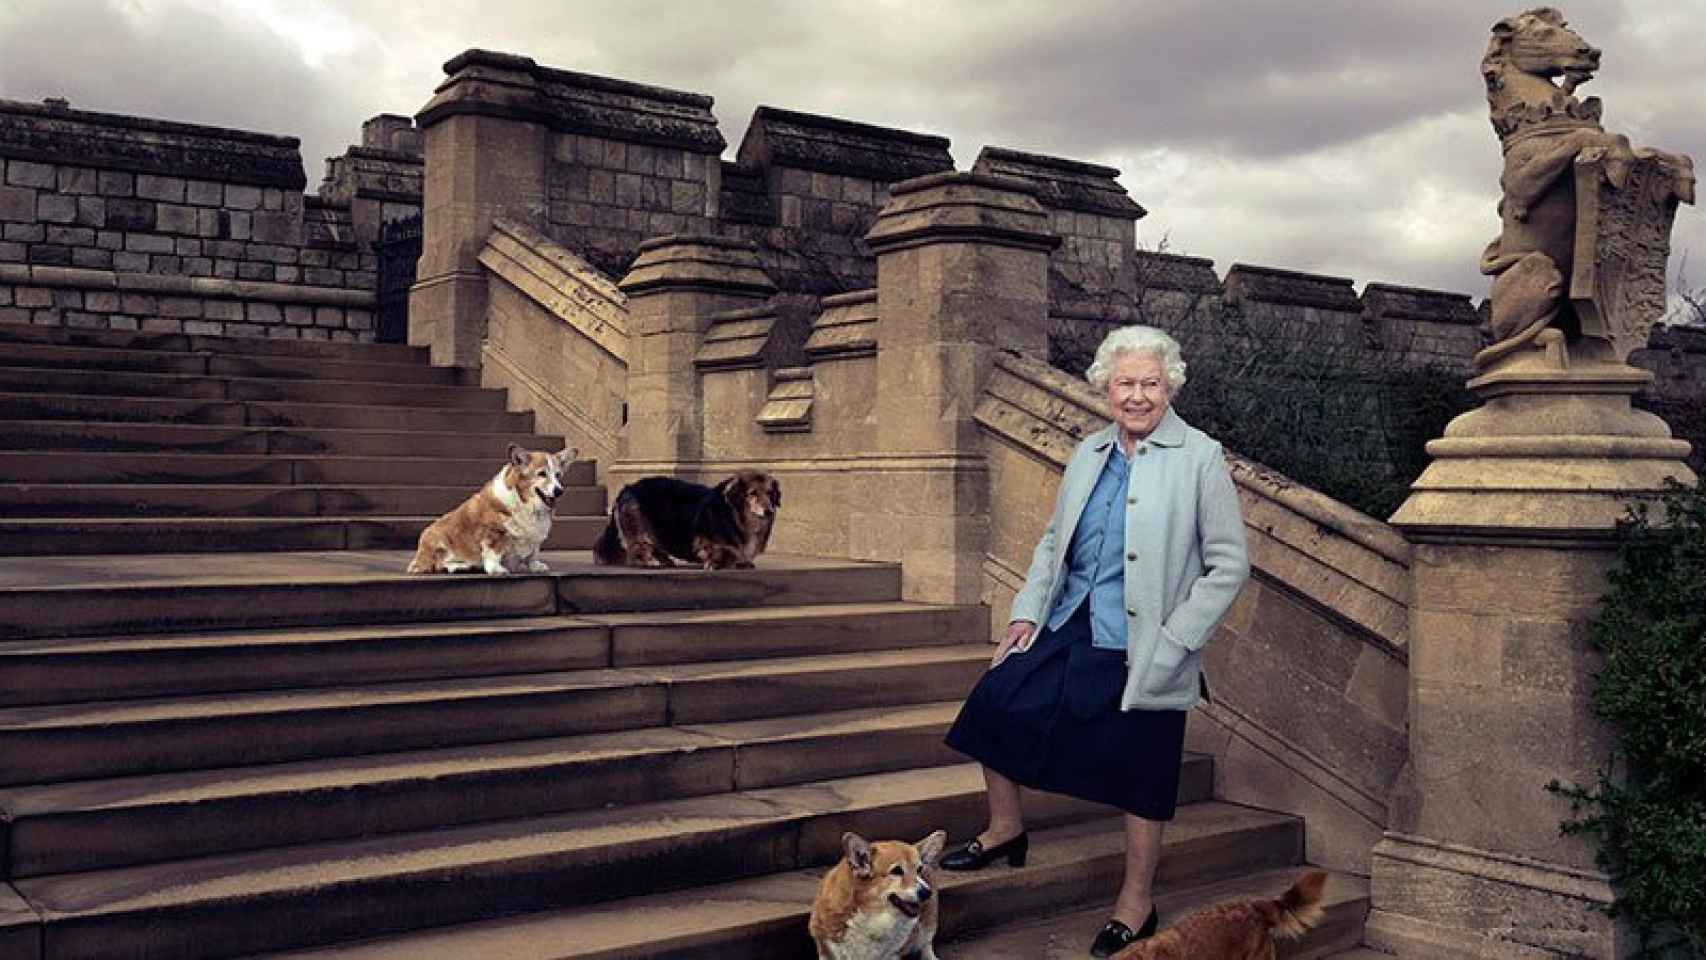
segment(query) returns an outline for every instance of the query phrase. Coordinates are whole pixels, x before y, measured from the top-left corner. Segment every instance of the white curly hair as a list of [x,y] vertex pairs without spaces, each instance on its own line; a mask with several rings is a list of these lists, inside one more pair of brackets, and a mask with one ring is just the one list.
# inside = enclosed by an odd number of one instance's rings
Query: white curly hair
[[1105,391],[1118,355],[1125,353],[1148,353],[1159,359],[1167,381],[1169,394],[1175,394],[1186,383],[1186,364],[1182,358],[1180,346],[1170,335],[1155,327],[1144,325],[1129,325],[1112,330],[1098,346],[1093,361],[1085,373],[1085,380],[1098,391]]

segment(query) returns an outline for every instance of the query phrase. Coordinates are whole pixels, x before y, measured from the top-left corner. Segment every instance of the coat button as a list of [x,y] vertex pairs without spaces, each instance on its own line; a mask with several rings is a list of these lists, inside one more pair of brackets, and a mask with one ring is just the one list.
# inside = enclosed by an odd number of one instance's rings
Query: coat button
[[1127,615],[1134,617],[1137,615],[1137,611],[1129,607],[1126,611]]
[[1126,555],[1126,561],[1133,561],[1137,560],[1137,555],[1133,552],[1128,552]]
[[1137,502],[1137,498],[1134,496],[1127,498],[1126,503],[1129,505],[1135,504]]

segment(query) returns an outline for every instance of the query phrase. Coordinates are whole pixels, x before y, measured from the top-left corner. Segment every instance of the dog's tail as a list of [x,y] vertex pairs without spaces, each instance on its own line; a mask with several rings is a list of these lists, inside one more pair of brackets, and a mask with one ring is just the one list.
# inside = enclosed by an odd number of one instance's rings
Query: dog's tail
[[613,511],[606,527],[594,543],[593,550],[595,562],[604,565],[623,565],[626,554],[621,542],[621,538]]
[[1320,923],[1325,914],[1320,904],[1328,874],[1321,871],[1312,871],[1303,875],[1279,899],[1262,902],[1258,908],[1277,937],[1296,938]]

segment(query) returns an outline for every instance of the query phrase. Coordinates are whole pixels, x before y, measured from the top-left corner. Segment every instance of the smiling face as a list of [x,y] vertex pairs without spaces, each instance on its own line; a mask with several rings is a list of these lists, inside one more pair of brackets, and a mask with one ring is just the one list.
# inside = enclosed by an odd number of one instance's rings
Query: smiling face
[[552,506],[564,490],[563,474],[575,459],[577,452],[572,446],[556,454],[526,450],[518,445],[511,445],[510,456],[511,486],[518,491],[524,501],[533,496],[547,506]]
[[1119,426],[1122,436],[1132,439],[1145,439],[1160,423],[1170,404],[1171,390],[1159,356],[1151,352],[1128,352],[1116,354],[1108,380],[1106,391],[1109,415]]
[[946,843],[947,834],[937,830],[917,844],[889,841],[870,843],[851,833],[843,835],[844,851],[854,876],[863,881],[862,899],[868,909],[891,909],[910,919],[918,918],[934,895],[930,874]]

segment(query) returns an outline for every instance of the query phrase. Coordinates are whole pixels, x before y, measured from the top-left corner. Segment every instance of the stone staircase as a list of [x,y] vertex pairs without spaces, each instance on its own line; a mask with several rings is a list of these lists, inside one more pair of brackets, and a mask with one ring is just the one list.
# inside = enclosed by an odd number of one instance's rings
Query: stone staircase
[[[456,504],[497,471],[509,442],[560,450],[562,438],[534,435],[532,414],[505,412],[503,393],[466,384],[464,371],[429,366],[424,351],[402,346],[0,327],[0,554],[68,555],[411,547],[425,523]],[[572,474],[549,547],[585,548],[600,528],[605,493],[593,484],[592,464],[583,463]]]
[[[586,464],[554,535],[549,576],[416,578],[399,573],[418,525],[489,476],[511,438],[540,445],[528,416],[502,413],[502,394],[462,385],[405,349],[5,331],[0,421],[0,611],[0,958],[429,957],[458,958],[810,958],[804,914],[843,831],[915,838],[938,826],[963,837],[982,824],[981,779],[940,738],[987,659],[987,609],[902,602],[897,565],[767,555],[753,572],[595,568],[582,548],[599,525],[604,499]],[[1080,957],[1122,870],[1120,823],[1102,808],[1040,795],[1030,809],[1036,836],[1028,867],[943,876],[943,957]],[[1214,801],[1211,762],[1190,756],[1160,878],[1168,912],[1226,896],[1278,893],[1298,870],[1305,824],[1295,818]],[[1366,884],[1335,876],[1329,921],[1285,956],[1324,957],[1360,941]]]

